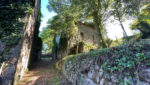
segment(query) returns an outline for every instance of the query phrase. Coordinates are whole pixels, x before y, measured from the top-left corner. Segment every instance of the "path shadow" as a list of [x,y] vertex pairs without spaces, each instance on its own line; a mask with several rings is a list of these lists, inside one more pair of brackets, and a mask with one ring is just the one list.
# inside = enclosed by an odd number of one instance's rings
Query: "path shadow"
[[[59,77],[60,80],[60,77],[63,77],[61,76],[61,72],[58,69],[56,69],[56,62],[57,62],[57,60],[51,60],[50,62],[49,61],[46,61],[47,59],[42,58],[41,60],[40,63],[37,63],[37,65],[36,64],[34,70],[36,70],[36,68],[39,68],[39,66],[38,65],[40,64],[41,67],[41,69],[44,69],[42,71],[45,71],[45,72],[43,72],[43,74],[38,77],[38,79],[36,79],[33,84],[33,85],[55,85],[55,84],[52,84],[51,80],[57,81],[56,79],[59,79],[54,77]],[[41,65],[40,63],[42,63]],[[49,66],[48,66],[49,65]],[[45,69],[45,70],[44,70]]]

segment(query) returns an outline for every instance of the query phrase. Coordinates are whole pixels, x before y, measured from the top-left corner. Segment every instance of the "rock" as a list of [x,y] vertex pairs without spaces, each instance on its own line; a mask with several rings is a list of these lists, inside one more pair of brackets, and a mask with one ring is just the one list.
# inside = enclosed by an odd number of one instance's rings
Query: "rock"
[[[122,74],[111,73],[105,72],[102,68],[97,66],[97,65],[94,64],[89,66],[89,68],[87,65],[87,68],[82,67],[82,63],[80,66],[79,64],[74,66],[74,67],[78,69],[78,70],[70,72],[70,77],[68,77],[68,80],[74,85],[120,85],[120,78],[122,78],[123,82],[122,80],[123,85],[150,85],[150,67],[149,69],[145,69],[139,72],[138,74],[139,78],[138,78],[136,73],[136,77],[131,78],[131,76],[125,76],[127,77],[120,75]],[[79,71],[80,68],[80,70],[82,69],[83,71]],[[83,66],[85,66],[84,64]]]
[[19,52],[20,48],[20,44],[17,45],[13,48],[11,48],[8,54],[9,55],[4,55],[4,58],[7,60],[9,60],[15,57],[18,57],[19,55],[20,50]]
[[131,85],[134,85],[132,81],[133,80],[127,77],[125,77],[124,80],[124,85],[129,85],[127,84]]
[[99,72],[95,72],[95,74],[93,76],[93,80],[97,85],[100,81],[100,79]]
[[106,81],[111,81],[111,75],[107,73],[105,73],[103,77],[104,77]]
[[111,82],[107,82],[103,85],[115,85]]
[[94,70],[90,70],[88,73],[88,77],[89,79],[93,79],[94,73],[95,71]]
[[70,82],[65,78],[63,78],[60,83],[62,84],[60,85],[74,85]]
[[111,81],[114,83],[118,83],[119,81],[117,77],[113,75],[111,77]]
[[70,64],[73,62],[69,61],[69,65]]
[[141,71],[138,73],[139,79],[140,80],[144,82],[146,82],[150,83],[150,68],[146,69],[145,69]]
[[149,83],[140,81],[141,80],[138,80],[136,85],[150,85]]
[[0,85],[3,85],[2,78],[0,76]]
[[103,70],[101,70],[103,69],[99,70],[99,75],[98,73],[100,80],[103,76]]
[[96,83],[95,83],[91,80],[90,79],[86,79],[85,83],[84,81],[82,85],[96,85]]
[[4,85],[12,85],[15,71],[15,65],[9,65],[3,70],[1,76],[2,74],[3,84]]
[[0,56],[2,54],[5,48],[5,46],[0,40]]
[[101,68],[100,67],[99,72],[103,72],[103,69]]
[[100,69],[98,65],[95,65],[95,70],[99,70]]
[[100,85],[104,85],[105,81],[105,79],[103,77],[100,82]]

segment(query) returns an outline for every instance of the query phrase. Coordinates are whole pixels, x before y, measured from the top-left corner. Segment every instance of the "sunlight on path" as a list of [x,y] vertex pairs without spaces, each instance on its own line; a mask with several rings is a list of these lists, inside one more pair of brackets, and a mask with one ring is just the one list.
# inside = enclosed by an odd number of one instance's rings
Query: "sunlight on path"
[[42,60],[40,61],[33,66],[34,68],[30,71],[26,73],[25,74],[22,79],[17,85],[53,85],[55,84],[52,84],[51,79],[52,78],[58,73],[57,69],[55,67],[55,62],[50,61],[46,60]]

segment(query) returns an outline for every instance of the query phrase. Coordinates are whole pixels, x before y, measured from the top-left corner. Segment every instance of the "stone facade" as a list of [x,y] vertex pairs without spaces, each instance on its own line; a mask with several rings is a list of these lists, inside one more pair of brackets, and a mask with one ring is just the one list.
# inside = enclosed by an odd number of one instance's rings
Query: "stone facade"
[[67,41],[67,45],[65,50],[60,48],[63,48],[63,46],[58,46],[57,49],[56,54],[59,59],[64,57],[68,55],[76,54],[84,52],[89,52],[91,50],[99,48],[100,44],[100,40],[99,35],[97,29],[93,27],[83,23],[79,22],[78,25],[78,31],[75,35],[77,36],[75,36],[70,40],[71,39],[66,39]]
[[69,52],[69,54],[77,54],[75,52],[71,52],[71,50],[75,49],[77,46],[78,44],[79,48],[78,46],[79,49],[78,50],[79,52],[77,53],[86,52],[87,52],[91,50],[91,49],[95,49],[99,48],[100,44],[100,40],[98,32],[96,28],[85,24],[80,22],[78,25],[78,33],[76,34],[76,38],[75,36],[72,40],[70,40],[69,44],[70,42],[69,48],[68,46]]
[[80,33],[81,41],[82,39],[85,43],[90,44],[96,45],[97,47],[100,46],[100,40],[98,30],[94,27],[86,25],[87,24],[80,23],[78,26],[79,29],[78,29]]

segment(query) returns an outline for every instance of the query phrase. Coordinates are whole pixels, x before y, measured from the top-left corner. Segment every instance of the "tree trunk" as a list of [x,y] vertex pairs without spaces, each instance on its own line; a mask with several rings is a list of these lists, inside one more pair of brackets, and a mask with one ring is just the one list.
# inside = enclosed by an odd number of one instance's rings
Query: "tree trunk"
[[103,38],[100,26],[99,25],[98,23],[97,25],[98,29],[100,38],[101,39],[103,48],[106,48],[107,47]]
[[123,25],[121,21],[119,21],[122,29],[123,31],[124,37],[128,37],[128,36]]
[[77,42],[76,50],[76,54],[78,54],[79,48],[79,44]]
[[126,33],[125,29],[121,20],[121,16],[119,12],[117,7],[115,5],[115,8],[117,12],[117,16],[121,27],[123,31],[123,35],[124,37],[128,37],[127,33]]
[[99,32],[100,40],[101,38],[103,48],[107,47],[105,43],[103,38],[102,31],[100,30],[102,30],[100,26],[102,24],[99,22],[103,21],[99,19],[103,17],[102,16],[100,13],[101,7],[101,0],[98,0],[98,7],[97,12],[97,18],[96,16],[97,20],[96,24],[97,22],[97,27]]

